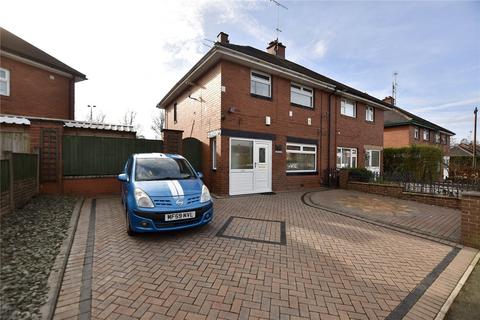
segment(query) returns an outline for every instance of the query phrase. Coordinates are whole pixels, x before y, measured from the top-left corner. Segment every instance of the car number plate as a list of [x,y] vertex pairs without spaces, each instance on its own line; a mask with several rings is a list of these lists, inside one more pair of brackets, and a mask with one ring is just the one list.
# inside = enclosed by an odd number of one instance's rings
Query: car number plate
[[185,212],[166,214],[165,217],[165,221],[170,221],[181,220],[186,219],[195,218],[195,211],[191,211],[189,212]]

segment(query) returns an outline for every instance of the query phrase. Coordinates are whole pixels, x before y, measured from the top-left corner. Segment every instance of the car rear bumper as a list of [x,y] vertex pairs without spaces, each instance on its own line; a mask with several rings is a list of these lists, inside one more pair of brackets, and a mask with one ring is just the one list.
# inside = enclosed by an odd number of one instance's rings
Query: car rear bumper
[[129,211],[129,215],[132,231],[141,233],[144,232],[157,232],[175,230],[179,230],[198,226],[206,224],[213,220],[213,203],[211,202],[203,206],[192,209],[187,209],[184,211],[195,211],[195,218],[173,221],[165,221],[165,215],[170,213],[179,212],[178,210],[169,212],[163,212],[141,211],[137,210]]

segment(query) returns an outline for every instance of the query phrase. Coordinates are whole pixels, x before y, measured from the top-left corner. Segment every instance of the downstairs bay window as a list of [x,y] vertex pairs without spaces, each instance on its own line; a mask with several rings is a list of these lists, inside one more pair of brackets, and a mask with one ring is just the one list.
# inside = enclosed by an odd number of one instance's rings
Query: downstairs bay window
[[316,172],[317,170],[316,166],[317,160],[317,145],[302,144],[292,143],[287,143],[286,148],[287,169],[286,172],[289,173]]
[[356,168],[357,166],[357,150],[356,148],[352,148],[338,147],[337,150],[337,168]]

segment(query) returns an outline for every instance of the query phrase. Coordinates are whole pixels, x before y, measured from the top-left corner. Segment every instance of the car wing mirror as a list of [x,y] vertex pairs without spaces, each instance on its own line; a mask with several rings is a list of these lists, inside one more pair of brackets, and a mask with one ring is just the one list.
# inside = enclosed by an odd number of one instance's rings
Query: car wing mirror
[[200,172],[197,172],[197,176],[201,179],[203,179],[204,175]]
[[128,175],[124,173],[120,174],[117,177],[118,180],[124,182],[128,182],[129,180]]

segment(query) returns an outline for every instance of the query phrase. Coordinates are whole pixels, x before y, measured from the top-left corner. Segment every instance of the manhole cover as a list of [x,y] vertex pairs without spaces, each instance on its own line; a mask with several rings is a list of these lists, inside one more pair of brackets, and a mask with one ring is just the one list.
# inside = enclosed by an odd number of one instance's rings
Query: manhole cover
[[232,216],[226,222],[216,235],[220,237],[264,243],[286,245],[286,238],[285,223],[284,221],[266,220],[242,217]]

